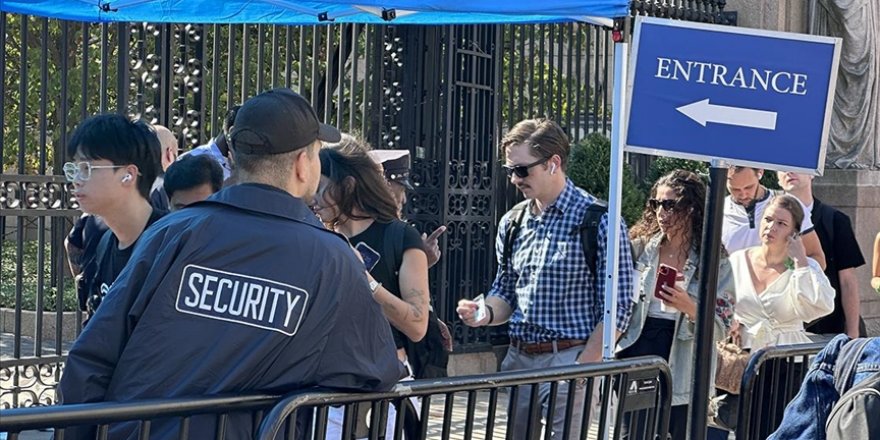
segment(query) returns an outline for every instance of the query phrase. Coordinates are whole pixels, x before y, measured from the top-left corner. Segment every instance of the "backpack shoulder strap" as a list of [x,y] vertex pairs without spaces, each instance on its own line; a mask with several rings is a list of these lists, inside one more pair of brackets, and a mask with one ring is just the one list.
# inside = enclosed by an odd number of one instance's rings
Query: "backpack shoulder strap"
[[856,370],[858,364],[866,347],[870,342],[871,338],[858,338],[844,345],[839,354],[837,360],[834,370],[834,383],[839,395],[843,395],[851,386]]
[[383,239],[384,248],[383,253],[380,257],[388,269],[388,273],[396,277],[398,275],[402,261],[404,235],[406,224],[402,221],[393,221],[386,226],[385,235]]
[[580,228],[580,232],[583,250],[586,263],[594,277],[596,274],[598,247],[598,232],[602,216],[606,214],[608,208],[606,202],[598,200],[588,206],[585,213],[583,222]]
[[502,265],[502,270],[506,270],[509,264],[514,243],[527,210],[529,201],[525,200],[515,205],[510,211],[510,220],[507,225],[501,263]]
[[95,249],[95,263],[93,277],[97,277],[97,275],[101,268],[104,258],[106,255],[108,250],[113,232],[108,229],[104,233]]

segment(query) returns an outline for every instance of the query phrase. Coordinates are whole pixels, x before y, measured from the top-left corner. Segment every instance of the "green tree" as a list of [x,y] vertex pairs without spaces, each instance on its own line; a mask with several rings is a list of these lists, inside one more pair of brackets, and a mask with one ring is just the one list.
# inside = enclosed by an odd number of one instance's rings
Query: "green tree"
[[[574,183],[599,198],[607,200],[609,191],[611,144],[609,139],[598,133],[592,133],[579,143],[573,146],[567,173]],[[645,201],[645,195],[633,176],[632,172],[628,167],[623,167],[621,213],[628,225],[634,224],[641,215]]]
[[[699,161],[690,160],[667,157],[659,157],[651,163],[645,180],[642,185],[647,192],[660,177],[674,170],[681,169],[691,171],[701,176],[706,183],[709,184],[709,168],[708,163]],[[780,189],[776,173],[768,170],[764,174],[761,180],[761,184],[772,189]]]

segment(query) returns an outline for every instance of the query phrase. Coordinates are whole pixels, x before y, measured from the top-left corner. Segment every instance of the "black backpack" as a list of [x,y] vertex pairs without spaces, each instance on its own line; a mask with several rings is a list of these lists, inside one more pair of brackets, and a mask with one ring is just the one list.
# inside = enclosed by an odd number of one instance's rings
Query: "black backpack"
[[867,345],[876,338],[860,338],[847,343],[841,350],[834,371],[834,384],[841,396],[831,409],[826,425],[826,440],[876,439],[880,438],[880,382],[880,371],[874,373],[854,386],[853,381],[858,364]]
[[[591,276],[595,280],[597,272],[598,232],[602,216],[606,214],[608,207],[604,201],[598,200],[588,206],[585,212],[583,221],[578,228],[580,235],[586,264],[590,271]],[[508,270],[514,242],[517,236],[529,204],[529,199],[519,203],[512,208],[510,217],[512,220],[508,223],[501,262],[503,270]]]
[[[447,377],[447,368],[449,357],[448,344],[444,340],[444,334],[440,327],[446,325],[437,316],[432,306],[433,298],[429,304],[427,332],[422,340],[418,342],[407,341],[406,353],[416,379],[438,378]],[[384,237],[384,251],[382,255],[382,260],[391,274],[397,279],[402,262],[404,234],[407,223],[400,221],[393,221],[387,225]]]

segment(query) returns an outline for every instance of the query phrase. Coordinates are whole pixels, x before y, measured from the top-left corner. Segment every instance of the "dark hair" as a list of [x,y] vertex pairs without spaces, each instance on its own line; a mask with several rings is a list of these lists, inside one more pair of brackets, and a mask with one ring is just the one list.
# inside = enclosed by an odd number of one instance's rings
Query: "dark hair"
[[118,114],[103,114],[88,118],[77,127],[72,135],[66,150],[71,158],[78,155],[91,160],[108,160],[118,166],[134,165],[138,168],[137,185],[138,191],[143,198],[149,199],[151,188],[161,169],[161,144],[153,128],[144,121],[135,121]]
[[730,166],[728,171],[734,174],[738,173],[745,170],[750,170],[757,175],[758,174],[760,169],[758,168],[742,166]]
[[230,178],[237,183],[257,182],[267,184],[281,188],[285,186],[295,166],[296,161],[300,154],[307,154],[310,158],[315,156],[318,143],[317,141],[313,145],[288,152],[277,154],[250,154],[230,150],[234,158],[235,165]]
[[561,169],[565,171],[570,153],[570,142],[568,137],[559,125],[552,120],[544,118],[522,120],[516,124],[503,138],[500,145],[500,157],[505,157],[507,147],[523,144],[528,145],[536,152],[538,157],[548,159],[557,154],[561,160]]
[[[695,173],[684,170],[675,170],[659,178],[652,187],[650,194],[651,198],[656,197],[657,191],[660,186],[668,186],[673,190],[679,200],[675,208],[678,213],[684,215],[690,222],[688,230],[682,232],[689,232],[690,236],[689,246],[693,244],[699,254],[701,242],[706,195],[706,186],[702,179]],[[630,230],[630,237],[634,239],[639,238],[648,239],[660,232],[660,227],[657,221],[656,211],[647,202],[641,218]]]
[[224,133],[228,135],[230,128],[234,126],[235,117],[242,106],[240,105],[235,105],[228,110],[225,116],[224,121],[223,129]]
[[771,206],[777,206],[786,210],[792,215],[793,223],[793,228],[795,232],[800,232],[805,214],[802,205],[798,199],[788,194],[780,194],[773,198],[765,209],[765,213]]
[[[351,219],[372,219],[382,222],[389,222],[398,218],[398,208],[383,175],[381,166],[373,161],[367,153],[367,148],[351,137],[345,137],[337,144],[327,145],[319,151],[322,175],[330,179],[332,183],[327,189],[330,196],[336,204],[341,216]],[[329,224],[338,223],[338,219],[332,219]],[[355,214],[356,209],[361,215]]]
[[194,155],[190,154],[182,157],[170,165],[165,174],[163,183],[165,191],[170,199],[176,191],[192,189],[204,184],[210,184],[213,193],[221,189],[223,182],[223,170],[217,161],[208,155]]

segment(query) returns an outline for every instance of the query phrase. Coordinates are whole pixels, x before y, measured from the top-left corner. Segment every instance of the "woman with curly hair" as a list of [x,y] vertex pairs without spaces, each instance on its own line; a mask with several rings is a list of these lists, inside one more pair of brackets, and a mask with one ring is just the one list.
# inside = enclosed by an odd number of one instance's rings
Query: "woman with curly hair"
[[[688,415],[687,404],[691,399],[691,380],[694,350],[694,321],[697,315],[700,272],[698,268],[705,204],[706,186],[699,176],[689,171],[675,170],[661,177],[653,186],[641,219],[630,230],[636,272],[638,299],[635,305],[631,324],[618,343],[618,358],[626,358],[649,355],[661,356],[668,361],[673,377],[672,422],[669,430],[673,439],[685,439]],[[722,338],[728,329],[732,312],[729,300],[733,286],[729,265],[723,259],[719,276],[716,306],[716,338]],[[675,284],[657,286],[660,267],[675,269],[678,275]],[[637,433],[630,433],[629,438],[644,438]]]

